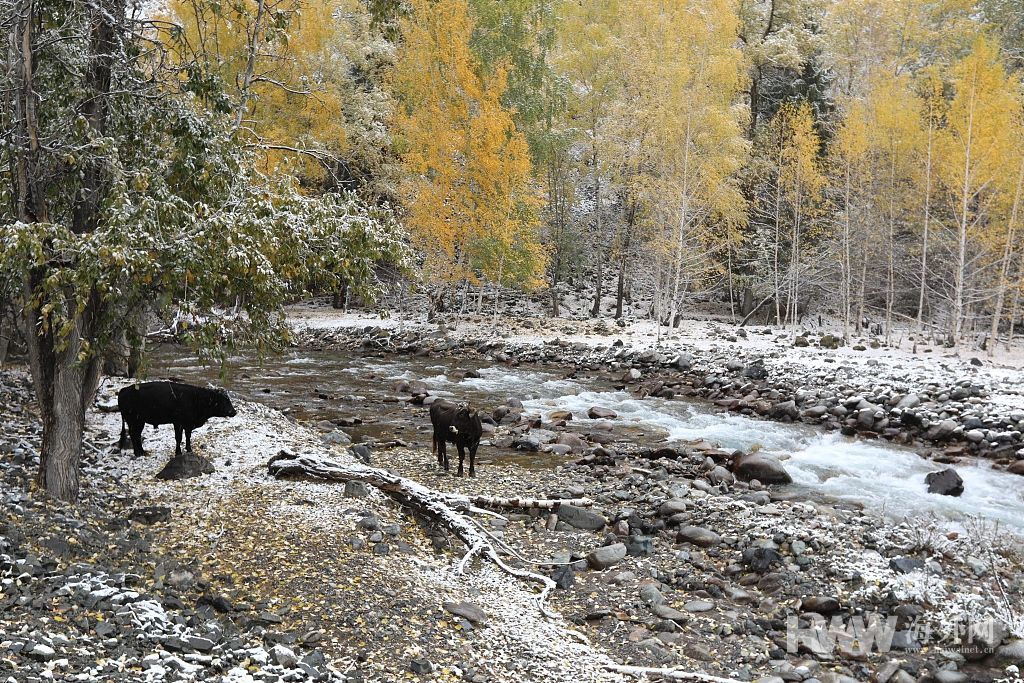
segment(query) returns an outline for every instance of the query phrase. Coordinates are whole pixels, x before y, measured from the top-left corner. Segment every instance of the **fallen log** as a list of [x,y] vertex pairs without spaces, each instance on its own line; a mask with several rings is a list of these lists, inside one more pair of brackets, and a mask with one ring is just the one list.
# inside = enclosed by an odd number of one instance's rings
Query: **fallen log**
[[298,455],[283,451],[268,461],[268,473],[277,478],[302,477],[342,482],[349,481],[360,481],[371,485],[440,522],[465,544],[469,550],[456,567],[457,571],[463,574],[473,558],[478,555],[490,561],[507,573],[521,579],[540,583],[543,587],[537,598],[538,609],[547,617],[557,617],[545,605],[547,597],[556,584],[547,576],[508,565],[499,555],[490,538],[475,527],[473,521],[463,512],[489,512],[480,507],[533,508],[557,510],[560,505],[588,506],[592,503],[588,499],[552,500],[479,496],[466,496],[438,491],[384,470],[356,464],[344,464],[318,457]]

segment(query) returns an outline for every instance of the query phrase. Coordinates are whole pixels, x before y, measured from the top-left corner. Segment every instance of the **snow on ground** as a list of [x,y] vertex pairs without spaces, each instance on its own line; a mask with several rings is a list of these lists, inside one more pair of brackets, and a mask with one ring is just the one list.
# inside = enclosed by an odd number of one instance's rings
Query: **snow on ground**
[[[459,548],[437,555],[418,529],[385,496],[370,486],[368,498],[346,498],[342,484],[310,481],[281,481],[267,475],[266,462],[282,449],[351,463],[356,462],[346,450],[325,445],[320,437],[279,412],[256,403],[236,404],[237,416],[229,420],[215,418],[194,433],[194,450],[215,462],[216,474],[180,481],[163,481],[153,478],[174,452],[174,432],[169,425],[144,431],[145,458],[134,459],[129,451],[108,455],[101,466],[117,470],[141,498],[172,507],[172,528],[167,534],[178,554],[195,553],[207,576],[217,570],[225,575],[246,577],[247,600],[269,599],[277,604],[291,604],[302,619],[321,614],[325,649],[337,656],[334,667],[343,671],[352,665],[354,638],[366,621],[382,642],[361,642],[368,653],[359,669],[377,669],[373,680],[406,680],[408,661],[421,656],[446,662],[440,650],[454,648],[481,670],[498,675],[495,680],[552,681],[619,681],[622,677],[601,670],[613,661],[577,638],[566,621],[545,619],[537,609],[533,587],[479,562],[461,577],[453,574],[453,566],[461,557]],[[406,541],[416,550],[380,555],[368,550],[358,555],[349,546],[352,538],[365,532],[358,526],[369,510],[380,518],[380,525],[399,524],[403,530],[392,542]],[[448,635],[429,615],[441,613],[441,602],[466,600],[480,606],[488,616],[481,633]],[[115,440],[121,426],[119,413],[91,413],[90,430],[104,442]],[[396,594],[413,606],[413,617],[406,624],[387,612]],[[372,624],[382,613],[402,643],[389,642],[383,624]],[[447,638],[442,643],[420,642],[415,634],[423,632]],[[438,671],[435,680],[458,680],[449,667]],[[112,395],[119,387],[107,385],[103,392]],[[100,405],[112,398],[101,396]]]

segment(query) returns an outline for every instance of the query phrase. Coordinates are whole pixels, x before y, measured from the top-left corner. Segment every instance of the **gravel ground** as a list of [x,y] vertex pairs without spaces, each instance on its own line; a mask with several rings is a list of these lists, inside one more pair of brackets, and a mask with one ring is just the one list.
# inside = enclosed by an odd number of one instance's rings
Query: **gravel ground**
[[[546,472],[484,462],[477,477],[462,479],[437,471],[429,451],[405,447],[371,450],[371,463],[440,490],[489,495],[593,498],[594,510],[512,511],[504,519],[480,518],[490,533],[516,551],[510,561],[548,573],[561,585],[551,598],[560,619],[546,620],[535,606],[535,589],[477,560],[464,575],[453,571],[465,550],[457,540],[371,487],[309,481],[279,481],[266,475],[266,461],[281,450],[355,463],[350,449],[327,443],[325,435],[258,404],[241,404],[233,420],[214,420],[196,434],[195,449],[215,463],[215,474],[169,483],[153,478],[173,451],[172,429],[146,430],[148,456],[139,460],[111,448],[120,426],[118,415],[96,410],[90,416],[83,502],[72,511],[47,503],[30,488],[38,433],[24,374],[0,373],[0,466],[3,470],[0,516],[0,653],[0,673],[20,683],[39,680],[223,681],[332,680],[621,681],[608,665],[672,666],[750,681],[985,681],[1011,678],[1024,659],[1024,585],[1019,540],[981,523],[961,534],[949,534],[927,519],[895,525],[848,504],[792,499],[783,492],[736,480],[711,444],[661,452],[591,448],[579,459]],[[817,616],[846,618],[875,614],[896,619],[893,650],[886,652],[787,650],[787,619],[804,628]],[[993,625],[968,645],[955,642],[950,630],[967,622]],[[108,406],[117,383],[106,384],[98,403]]]

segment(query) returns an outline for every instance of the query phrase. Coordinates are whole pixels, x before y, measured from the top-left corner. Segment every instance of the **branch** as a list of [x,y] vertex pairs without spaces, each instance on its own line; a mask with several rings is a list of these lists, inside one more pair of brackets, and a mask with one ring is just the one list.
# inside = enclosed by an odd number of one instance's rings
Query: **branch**
[[546,617],[555,618],[555,614],[546,607],[547,596],[555,587],[555,583],[546,576],[523,569],[509,566],[500,556],[489,538],[478,530],[470,518],[462,514],[459,510],[470,510],[475,505],[489,505],[503,507],[533,507],[557,510],[561,504],[590,505],[590,501],[585,499],[569,500],[542,500],[511,498],[496,498],[484,496],[471,497],[434,490],[412,480],[401,477],[384,470],[353,464],[343,464],[317,457],[297,455],[284,451],[268,461],[268,471],[272,476],[280,478],[293,476],[306,477],[331,481],[361,481],[372,485],[403,503],[441,522],[467,546],[468,551],[455,568],[461,574],[473,558],[479,555],[489,560],[505,572],[517,578],[542,584],[543,588],[537,599],[538,608]]
[[674,668],[641,667],[625,665],[610,664],[604,666],[604,670],[633,676],[639,678],[654,676],[664,679],[673,680],[699,681],[706,683],[742,683],[737,679],[724,678],[698,672],[689,672]]

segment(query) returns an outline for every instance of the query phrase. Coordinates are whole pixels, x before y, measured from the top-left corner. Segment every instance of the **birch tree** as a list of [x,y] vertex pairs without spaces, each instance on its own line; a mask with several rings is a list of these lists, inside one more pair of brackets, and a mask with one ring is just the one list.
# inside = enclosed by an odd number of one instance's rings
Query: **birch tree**
[[969,54],[952,68],[952,86],[955,93],[949,107],[947,122],[938,139],[940,154],[937,175],[955,225],[952,279],[950,332],[952,343],[958,344],[963,336],[975,243],[988,221],[993,220],[998,196],[998,181],[1005,172],[1006,153],[1012,142],[1011,133],[1015,108],[1015,84],[1005,73],[996,45],[986,39],[978,39]]

